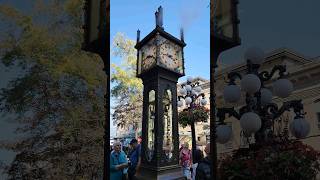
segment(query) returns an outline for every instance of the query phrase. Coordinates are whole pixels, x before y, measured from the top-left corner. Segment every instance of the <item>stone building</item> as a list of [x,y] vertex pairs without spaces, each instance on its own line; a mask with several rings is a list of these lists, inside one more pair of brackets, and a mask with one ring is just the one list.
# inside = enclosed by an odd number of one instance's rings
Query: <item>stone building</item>
[[[294,86],[294,91],[288,98],[282,99],[274,97],[273,102],[274,102],[281,106],[282,102],[295,99],[301,99],[304,105],[304,109],[306,113],[306,119],[309,121],[311,128],[309,135],[303,139],[304,142],[314,147],[315,149],[320,150],[320,76],[320,58],[309,58],[291,50],[285,48],[277,49],[267,54],[266,58],[259,71],[267,70],[270,71],[274,65],[281,64],[285,64],[289,73],[287,78],[290,79]],[[225,120],[231,127],[233,131],[232,139],[227,144],[218,144],[217,146],[219,154],[224,153],[228,153],[241,147],[246,147],[249,143],[254,141],[254,137],[246,138],[240,134],[242,134],[239,121],[232,117]],[[216,75],[216,82],[215,87],[217,107],[233,106],[224,102],[222,94],[223,88],[227,85],[226,80],[226,74],[232,71],[236,71],[243,75],[246,71],[246,64],[244,61],[240,64],[222,68],[217,70]],[[209,127],[207,130],[203,130],[210,124],[206,123],[197,123],[196,128],[197,144],[204,145],[209,135]],[[293,112],[289,112],[280,117],[282,121],[280,124],[282,128],[288,128],[288,124],[292,121],[294,114]],[[202,78],[197,78],[194,80],[199,80],[209,103],[210,82]],[[180,127],[179,131],[180,135],[180,142],[187,141],[188,137],[190,140],[191,133],[189,127],[185,128]],[[243,95],[239,103],[232,105],[236,108],[244,104],[244,97]],[[270,87],[272,81],[279,76],[276,74],[271,81],[266,83],[266,87]],[[208,102],[207,106],[209,109],[210,105]],[[239,81],[235,83],[239,84]],[[178,84],[178,89],[180,88]],[[288,135],[292,138],[290,134]]]

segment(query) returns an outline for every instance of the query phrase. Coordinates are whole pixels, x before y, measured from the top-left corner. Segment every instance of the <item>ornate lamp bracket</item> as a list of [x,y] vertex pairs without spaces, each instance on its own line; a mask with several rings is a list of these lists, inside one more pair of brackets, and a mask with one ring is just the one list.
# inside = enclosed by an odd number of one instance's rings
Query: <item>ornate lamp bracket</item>
[[229,74],[228,72],[229,85],[235,85],[235,82],[237,78],[240,80],[242,79],[241,73],[240,75],[238,72],[230,72]]
[[278,70],[279,78],[277,79],[280,79],[289,74],[285,74],[286,70],[286,66],[284,65],[277,65],[275,66],[274,66],[272,70],[271,69],[270,73],[267,71],[263,71],[258,75],[261,80],[263,81],[267,81],[271,79]]
[[232,116],[234,117],[239,120],[240,120],[241,117],[239,113],[235,111],[233,107],[231,108],[217,108],[217,116],[219,120],[218,119],[220,125],[221,124],[225,124],[224,122],[226,115],[227,114],[228,114],[230,118]]
[[297,119],[299,117],[303,117],[306,113],[304,112],[303,107],[302,100],[293,100],[285,102],[284,102],[282,106],[279,109],[278,107],[275,103],[269,104],[264,107],[263,110],[265,112],[273,117],[272,120],[274,120],[279,117],[286,111],[290,111],[290,109],[293,109],[295,114],[296,114]]

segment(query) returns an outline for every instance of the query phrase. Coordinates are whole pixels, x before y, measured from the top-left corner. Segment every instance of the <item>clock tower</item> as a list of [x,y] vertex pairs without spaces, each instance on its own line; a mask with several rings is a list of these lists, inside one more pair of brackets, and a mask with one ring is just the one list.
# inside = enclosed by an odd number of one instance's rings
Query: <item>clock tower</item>
[[144,180],[171,179],[183,179],[181,167],[179,165],[179,144],[178,123],[177,100],[177,82],[178,78],[184,76],[184,59],[183,48],[187,45],[184,43],[183,32],[181,29],[181,37],[179,39],[166,32],[163,27],[163,8],[160,6],[155,14],[156,26],[154,30],[150,32],[147,36],[140,41],[140,30],[137,31],[137,43],[135,47],[138,51],[137,56],[137,77],[141,78],[144,86],[143,93],[143,105],[142,128],[141,166],[138,179]]

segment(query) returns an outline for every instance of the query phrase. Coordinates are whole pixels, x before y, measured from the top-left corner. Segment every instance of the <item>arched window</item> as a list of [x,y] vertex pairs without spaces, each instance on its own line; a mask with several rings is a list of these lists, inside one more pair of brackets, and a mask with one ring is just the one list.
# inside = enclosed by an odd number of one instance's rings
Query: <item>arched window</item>
[[148,136],[147,143],[146,156],[148,161],[151,161],[153,157],[154,151],[154,128],[155,110],[155,92],[156,91],[152,90],[150,91],[149,92],[149,97],[148,114],[148,119],[147,136]]
[[172,108],[172,93],[170,89],[168,89],[164,91],[163,104],[164,114],[163,118],[164,118],[163,124],[164,130],[163,145],[163,149],[165,153],[167,160],[170,160],[173,154],[173,149],[174,149],[173,145],[173,141],[172,137],[173,135],[172,131],[173,131],[172,117],[173,113]]

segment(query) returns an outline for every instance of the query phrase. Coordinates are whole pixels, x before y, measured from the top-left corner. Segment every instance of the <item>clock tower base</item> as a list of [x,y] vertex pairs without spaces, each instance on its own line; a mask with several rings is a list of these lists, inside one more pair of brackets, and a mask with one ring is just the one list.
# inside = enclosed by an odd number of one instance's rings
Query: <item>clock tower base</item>
[[173,166],[171,167],[166,167],[166,169],[152,169],[149,167],[142,167],[141,166],[139,175],[137,176],[137,180],[187,180],[187,178],[183,176],[183,174],[181,166]]

